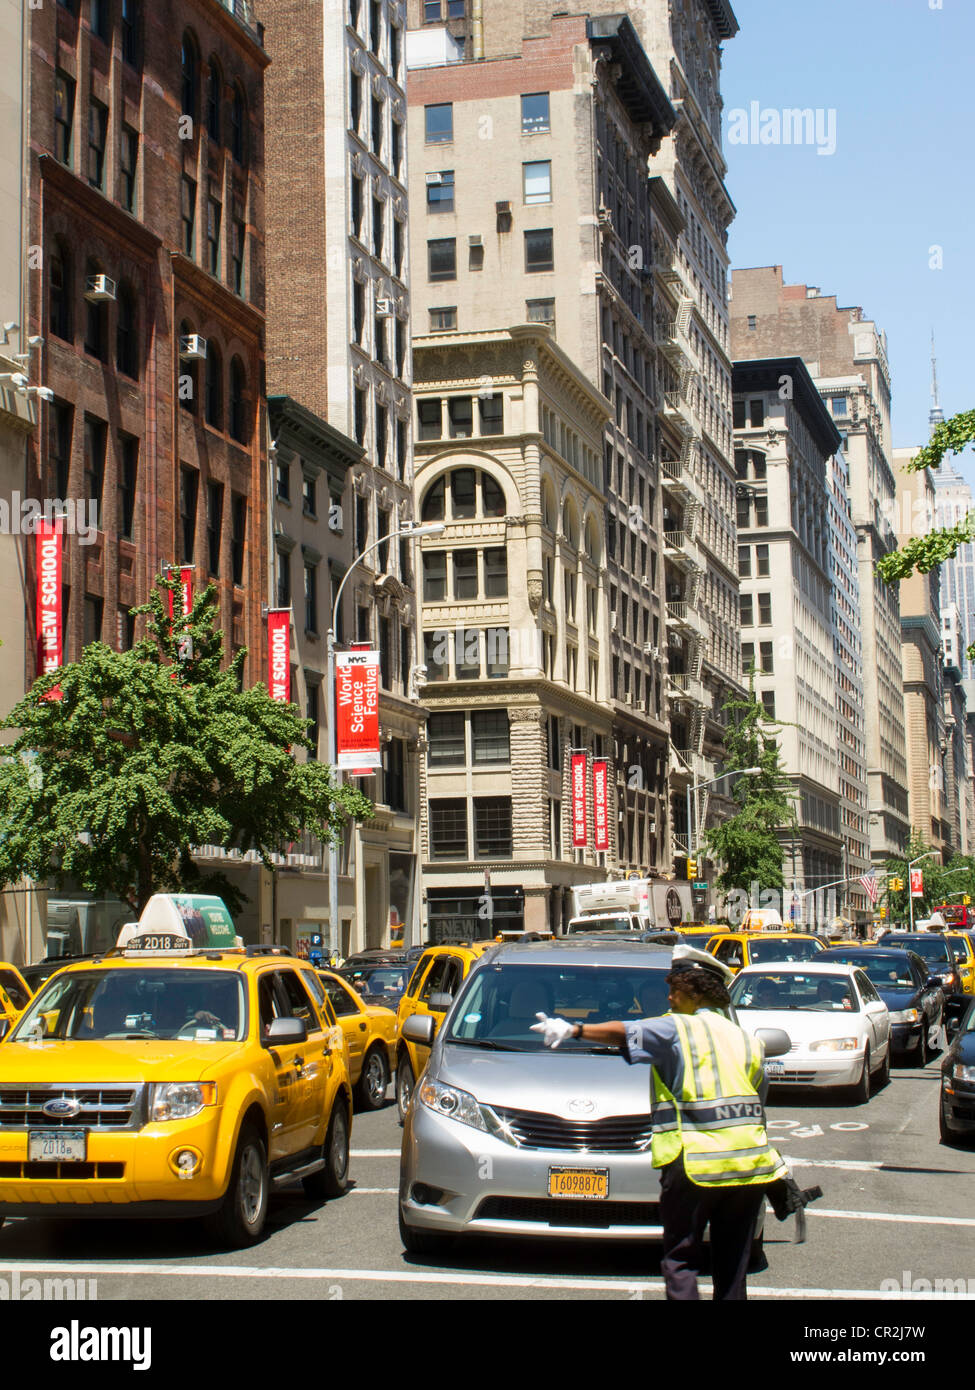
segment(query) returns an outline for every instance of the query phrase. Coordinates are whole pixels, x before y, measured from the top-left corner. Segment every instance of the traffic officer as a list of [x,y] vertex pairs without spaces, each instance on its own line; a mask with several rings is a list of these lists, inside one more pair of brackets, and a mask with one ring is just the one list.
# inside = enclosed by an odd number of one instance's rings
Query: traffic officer
[[767,1138],[763,1105],[757,1090],[763,1075],[764,1045],[715,1010],[728,1007],[732,972],[709,954],[682,944],[676,946],[668,979],[671,1014],[635,1022],[574,1023],[540,1014],[534,1028],[551,1048],[570,1037],[620,1045],[626,1061],[651,1065],[652,1165],[661,1170],[660,1212],[664,1235],[662,1269],[669,1300],[697,1299],[704,1233],[709,1224],[714,1300],[740,1300],[746,1298],[746,1273],[758,1217],[769,1186],[789,1177],[786,1166]]

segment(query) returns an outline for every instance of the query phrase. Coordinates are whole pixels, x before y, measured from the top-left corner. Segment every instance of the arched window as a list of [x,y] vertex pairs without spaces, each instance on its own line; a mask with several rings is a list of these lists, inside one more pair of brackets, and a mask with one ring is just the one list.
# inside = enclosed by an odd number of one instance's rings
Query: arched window
[[223,429],[223,399],[222,356],[211,340],[208,344],[205,375],[205,418],[207,423],[216,429]]
[[198,108],[197,101],[198,73],[199,62],[197,46],[192,35],[187,31],[183,34],[181,51],[182,87],[182,112],[196,121]]
[[70,254],[59,240],[49,260],[49,330],[56,336],[67,341],[73,341],[71,304],[72,294],[71,262]]
[[442,475],[428,490],[424,497],[421,510],[421,520],[425,522],[443,520],[445,513],[445,479]]
[[542,505],[543,523],[549,530],[554,530],[556,521],[556,508],[555,499],[551,483],[546,480],[542,486]]
[[233,439],[242,444],[248,443],[248,430],[245,369],[240,358],[236,356],[231,359],[230,370],[229,430]]
[[192,413],[197,413],[198,385],[198,362],[194,360],[183,360],[182,353],[184,343],[194,333],[189,321],[180,322],[178,343],[179,357],[179,369],[178,396],[181,407]]
[[208,133],[211,140],[216,143],[220,143],[221,133],[221,113],[223,86],[223,79],[219,63],[216,57],[211,54],[207,84],[207,109],[206,116]]
[[504,517],[506,510],[504,495],[502,488],[489,474],[481,473],[482,493],[482,514],[486,517]]
[[119,371],[132,378],[139,378],[139,361],[137,327],[137,312],[135,296],[128,285],[121,284],[118,291],[117,302],[116,364]]
[[578,549],[578,540],[579,534],[578,519],[575,507],[571,500],[567,499],[563,508],[563,532],[569,544],[574,548]]
[[586,539],[586,552],[590,559],[598,564],[601,550],[599,532],[595,518],[591,514],[587,521],[585,533]]
[[242,88],[239,82],[234,83],[231,107],[231,153],[235,162],[242,166],[247,165],[247,109],[246,102]]

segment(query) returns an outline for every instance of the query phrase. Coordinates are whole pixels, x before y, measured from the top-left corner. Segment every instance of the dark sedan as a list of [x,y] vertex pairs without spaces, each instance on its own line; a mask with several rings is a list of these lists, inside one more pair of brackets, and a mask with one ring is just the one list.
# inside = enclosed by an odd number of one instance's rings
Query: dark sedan
[[955,946],[948,937],[941,933],[921,932],[892,932],[884,936],[881,943],[884,949],[899,949],[912,951],[922,957],[930,973],[939,977],[944,991],[948,1017],[953,1013],[959,1016],[971,998],[964,994],[959,962],[955,954]]
[[[940,1136],[943,1143],[953,1145],[975,1133],[975,1007],[971,1003],[962,1018],[942,1062],[939,1119]],[[949,1026],[949,1034],[956,1028],[953,1021]]]
[[816,960],[824,963],[833,960],[854,966],[864,971],[889,1011],[891,1024],[891,1045],[894,1052],[909,1054],[918,1065],[925,1065],[933,1048],[931,1040],[938,1037],[943,1021],[944,995],[940,979],[932,973],[926,962],[915,951],[902,948],[888,948],[884,947],[834,947],[821,954]]

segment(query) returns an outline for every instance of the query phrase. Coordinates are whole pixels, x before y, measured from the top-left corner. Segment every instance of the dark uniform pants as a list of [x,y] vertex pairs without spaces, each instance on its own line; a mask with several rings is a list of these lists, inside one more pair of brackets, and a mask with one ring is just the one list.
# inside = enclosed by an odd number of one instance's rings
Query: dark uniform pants
[[703,1255],[705,1230],[709,1225],[714,1300],[746,1300],[746,1275],[756,1223],[765,1195],[763,1184],[738,1184],[710,1188],[696,1185],[686,1176],[682,1155],[660,1170],[661,1184],[660,1207],[664,1247],[661,1268],[665,1282],[668,1300],[695,1300],[699,1298],[697,1280]]

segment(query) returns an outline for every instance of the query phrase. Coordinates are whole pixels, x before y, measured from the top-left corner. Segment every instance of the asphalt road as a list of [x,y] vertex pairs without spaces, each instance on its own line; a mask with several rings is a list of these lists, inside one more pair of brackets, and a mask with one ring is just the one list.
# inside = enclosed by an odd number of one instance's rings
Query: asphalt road
[[[397,1234],[396,1199],[400,1135],[393,1104],[376,1113],[356,1116],[353,1132],[352,1187],[343,1198],[324,1204],[309,1203],[298,1188],[273,1198],[267,1234],[260,1244],[244,1252],[212,1254],[197,1222],[9,1220],[0,1232],[0,1277],[46,1275],[97,1280],[97,1300],[376,1299],[662,1299],[663,1291],[655,1249],[638,1243],[491,1240],[467,1243],[434,1261],[405,1256]],[[876,1298],[887,1280],[917,1298],[914,1280],[960,1280],[975,1297],[975,1150],[942,1147],[938,1137],[939,1057],[923,1069],[897,1066],[888,1085],[863,1106],[849,1106],[834,1095],[773,1091],[769,1106],[770,1131],[802,1187],[820,1184],[825,1196],[809,1210],[807,1243],[792,1243],[793,1221],[779,1224],[770,1211],[765,1222],[768,1269],[749,1277],[749,1296],[769,1300]]]

